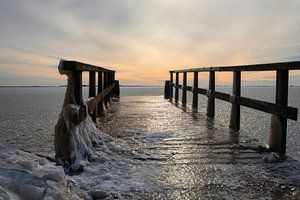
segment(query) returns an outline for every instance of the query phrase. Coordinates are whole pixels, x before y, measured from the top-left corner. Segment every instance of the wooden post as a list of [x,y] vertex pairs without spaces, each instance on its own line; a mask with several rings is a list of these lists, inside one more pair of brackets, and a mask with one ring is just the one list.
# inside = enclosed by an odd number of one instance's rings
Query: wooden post
[[73,71],[72,74],[74,82],[74,95],[75,101],[77,105],[82,105],[83,100],[82,99],[82,72],[80,71]]
[[[269,139],[269,146],[271,151],[280,152],[278,153],[285,154],[286,152],[286,141],[287,123],[287,119],[284,117],[276,115],[273,115],[271,121],[271,125]],[[276,73],[276,104],[287,106],[288,104],[288,89],[289,71],[287,70],[277,70]]]
[[120,97],[120,88],[119,81],[115,81],[116,85],[116,97]]
[[[108,86],[108,73],[106,72],[104,72],[104,88],[105,90]],[[107,108],[108,102],[108,96],[107,94],[104,98],[104,104]]]
[[231,128],[233,130],[238,131],[240,128],[240,105],[238,104],[236,104],[235,97],[241,95],[241,71],[234,71],[233,74],[233,92],[232,90],[233,95],[230,98],[230,102],[232,103],[231,114],[230,123],[229,128]]
[[[96,95],[96,75],[94,71],[90,71],[89,74],[89,97],[95,97]],[[94,122],[96,122],[96,116],[97,118],[96,114],[97,112],[97,108],[96,106],[95,110],[92,111],[91,116]]]
[[179,81],[179,74],[180,73],[176,72],[176,78],[175,82],[176,80],[175,87],[175,101],[178,102],[179,96],[179,87],[178,89]]
[[[103,74],[102,72],[98,72],[98,94],[102,92],[103,90]],[[98,105],[98,116],[102,116],[104,115],[103,110],[103,101],[100,101]]]
[[168,80],[166,80],[165,83],[164,97],[165,99],[169,99],[172,97],[170,96],[171,94],[170,95],[171,91],[170,81]]
[[187,93],[187,87],[186,89],[187,83],[187,72],[183,72],[183,80],[182,95],[182,105],[184,106],[186,105],[186,101],[187,95],[186,97]]
[[198,87],[198,72],[194,72],[194,76],[193,91],[193,100],[192,107],[196,109],[198,108],[198,95],[197,91]]
[[173,95],[173,72],[170,72],[170,95],[169,99],[171,99],[172,101]]
[[[115,97],[116,95],[116,86],[115,86],[112,91],[112,97]],[[112,83],[115,83],[115,72],[113,72],[112,77]]]
[[209,74],[209,88],[207,96],[208,96],[207,109],[207,117],[211,118],[212,119],[214,118],[215,114],[215,98],[213,97],[215,90],[215,71],[210,71]]

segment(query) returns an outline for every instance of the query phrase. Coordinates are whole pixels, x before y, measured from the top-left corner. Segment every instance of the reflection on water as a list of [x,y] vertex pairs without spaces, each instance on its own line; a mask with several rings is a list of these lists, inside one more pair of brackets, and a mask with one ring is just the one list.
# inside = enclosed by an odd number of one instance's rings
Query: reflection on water
[[127,195],[135,194],[135,198],[142,199],[252,199],[264,198],[285,199],[298,199],[300,194],[291,192],[296,182],[300,183],[300,179],[295,174],[299,174],[300,166],[284,164],[285,172],[279,172],[274,166],[281,169],[282,165],[266,164],[262,162],[262,154],[255,151],[257,141],[245,134],[229,133],[227,128],[212,125],[202,113],[196,113],[188,108],[183,109],[178,105],[170,103],[160,97],[134,97],[122,97],[109,111],[110,115],[103,120],[101,126],[104,130],[124,139],[138,154],[133,157],[137,160],[132,165],[132,174],[138,176],[143,184],[137,181]]
[[[1,134],[0,143],[9,143],[30,151],[37,152],[51,152],[53,148],[54,127],[59,115],[65,91],[65,88],[0,88],[0,126]],[[268,138],[270,122],[270,115],[265,113],[242,107],[241,110],[241,135],[249,135],[250,138],[256,139],[259,143],[264,144],[268,143]],[[300,129],[300,125],[299,121],[288,120],[287,154],[295,158],[300,159],[300,153],[298,133]],[[244,87],[242,90],[242,95],[266,101],[273,102],[274,98],[274,87]],[[216,114],[215,123],[220,127],[227,128],[229,123],[230,109],[230,104],[216,99]],[[147,88],[133,87],[128,88],[121,88],[121,96],[144,96],[142,95],[152,96],[163,95],[163,88],[151,87]],[[300,91],[300,87],[291,87],[289,90],[289,105],[300,108],[300,103],[299,99]],[[206,103],[207,99],[204,95],[199,95],[199,113],[204,115],[206,111]],[[220,87],[215,90],[229,93],[232,88],[224,87]],[[192,95],[188,91],[188,103],[191,103]],[[158,108],[152,112],[154,116],[160,113]],[[200,118],[197,114],[191,113],[192,118]],[[84,88],[84,94],[87,98],[87,88]]]
[[[270,120],[270,116],[248,109],[242,110],[242,131],[238,134],[229,132],[227,127],[230,108],[230,105],[220,101],[216,101],[216,118],[214,122],[207,121],[205,116],[206,108],[206,97],[199,96],[199,112],[195,112],[188,107],[183,109],[179,104],[170,103],[161,96],[155,96],[159,90],[163,92],[162,88],[153,90],[154,95],[150,96],[139,97],[134,88],[122,88],[121,94],[136,94],[121,97],[119,101],[113,102],[105,118],[101,120],[101,130],[122,139],[134,153],[126,161],[120,157],[104,162],[107,166],[110,162],[120,170],[117,174],[107,175],[111,171],[105,171],[101,163],[92,163],[81,176],[71,177],[78,182],[84,181],[88,183],[86,187],[96,187],[100,185],[110,191],[117,191],[128,199],[248,199],[300,199],[299,192],[300,181],[299,176],[300,164],[290,159],[289,162],[278,164],[266,164],[262,162],[262,156],[250,147],[266,142]],[[1,143],[9,143],[34,152],[53,152],[53,130],[60,111],[65,88],[33,88],[11,89],[0,88],[0,92]],[[288,149],[288,154],[294,157],[299,156],[299,140],[296,134],[299,130],[299,123],[289,122]],[[292,88],[290,94],[290,105],[300,107],[297,97],[300,88]],[[268,94],[269,88],[257,88],[256,94],[261,93],[260,98],[270,100],[274,97]],[[250,89],[248,95],[255,90]],[[224,91],[229,88],[219,88]]]

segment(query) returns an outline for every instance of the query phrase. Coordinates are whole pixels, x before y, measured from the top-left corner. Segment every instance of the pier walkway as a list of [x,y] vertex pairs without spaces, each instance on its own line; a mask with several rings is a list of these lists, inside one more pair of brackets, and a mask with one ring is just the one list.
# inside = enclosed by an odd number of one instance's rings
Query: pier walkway
[[193,112],[192,109],[186,108],[164,99],[162,96],[146,97],[127,96],[114,101],[108,108],[106,117],[100,118],[100,129],[109,134],[127,141],[129,147],[134,149],[141,154],[131,157],[137,161],[130,167],[124,167],[124,171],[132,175],[136,173],[138,178],[137,184],[124,194],[120,193],[128,198],[147,199],[300,199],[299,190],[300,179],[299,174],[300,166],[298,162],[290,159],[282,163],[264,163],[263,158],[267,153],[259,153],[254,140],[244,135],[229,132],[227,128],[222,128],[209,122],[204,113]]

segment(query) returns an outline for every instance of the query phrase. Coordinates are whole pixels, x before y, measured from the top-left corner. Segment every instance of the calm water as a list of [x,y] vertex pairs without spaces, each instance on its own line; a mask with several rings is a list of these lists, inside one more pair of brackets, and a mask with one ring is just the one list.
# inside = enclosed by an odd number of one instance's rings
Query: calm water
[[[58,118],[65,92],[65,88],[0,88],[0,128],[1,132],[0,143],[8,143],[16,146],[22,149],[34,152],[43,152],[47,153],[53,151],[54,127]],[[268,142],[268,138],[271,115],[265,113],[242,107],[241,110],[241,134],[247,134],[252,138],[257,139],[258,143],[265,144]],[[298,134],[300,130],[300,122],[288,120],[287,154],[299,160],[300,160],[300,149],[299,145],[300,141]],[[255,98],[261,100],[272,102],[274,101],[275,87],[245,87],[241,90],[243,96]],[[126,87],[121,89],[121,96],[150,96],[162,96],[164,89],[159,87],[140,88],[138,87]],[[227,127],[229,123],[230,109],[230,104],[216,100],[216,117],[215,122],[218,126]],[[291,87],[289,91],[289,105],[300,108],[300,87]],[[199,112],[205,114],[206,110],[206,96],[199,96]],[[227,87],[219,87],[217,91],[231,92],[231,89]],[[191,96],[188,91],[188,102],[191,102]],[[84,95],[87,96],[87,88],[84,88]]]

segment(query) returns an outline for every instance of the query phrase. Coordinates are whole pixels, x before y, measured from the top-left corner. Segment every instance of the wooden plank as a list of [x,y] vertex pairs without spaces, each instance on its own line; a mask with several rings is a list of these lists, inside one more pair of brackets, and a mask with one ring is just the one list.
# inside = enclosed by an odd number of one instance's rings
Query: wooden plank
[[100,67],[84,63],[75,61],[63,61],[63,68],[64,70],[81,71],[87,71],[104,72],[111,73],[115,72],[115,71],[107,69],[103,67]]
[[175,73],[180,72],[178,73],[189,72],[199,72],[218,71],[266,71],[285,70],[300,70],[300,61],[295,61],[293,62],[287,62],[273,63],[259,64],[245,65],[229,66],[225,66],[205,67],[196,68],[188,69],[176,70],[172,70],[169,72]]
[[254,109],[268,113],[284,117],[289,119],[296,120],[297,120],[298,113],[298,109],[293,107],[283,106],[285,105],[279,105],[272,103],[262,101],[248,98],[244,97],[236,97],[235,100],[236,103],[242,106],[248,107]]
[[[258,110],[264,112],[277,115],[280,115],[289,119],[293,120],[297,120],[298,114],[298,109],[293,107],[278,105],[274,103],[271,103],[253,99],[245,97],[237,96],[233,97],[232,95],[216,91],[212,93],[208,93],[206,89],[198,88],[196,89],[190,86],[187,86],[187,91],[191,91],[191,92],[195,91],[199,94],[205,95],[209,97],[213,97],[217,99],[232,103],[234,102],[242,106]],[[178,85],[178,88],[181,89],[183,85]]]
[[115,83],[106,88],[101,92],[94,98],[93,98],[89,101],[87,102],[88,106],[88,111],[91,112],[93,111],[99,102],[104,100],[104,99],[107,95],[108,93],[112,91],[115,86]]
[[193,100],[192,107],[196,109],[198,108],[198,92],[197,94],[196,90],[198,87],[198,72],[194,72],[193,87],[195,90],[193,92]]

